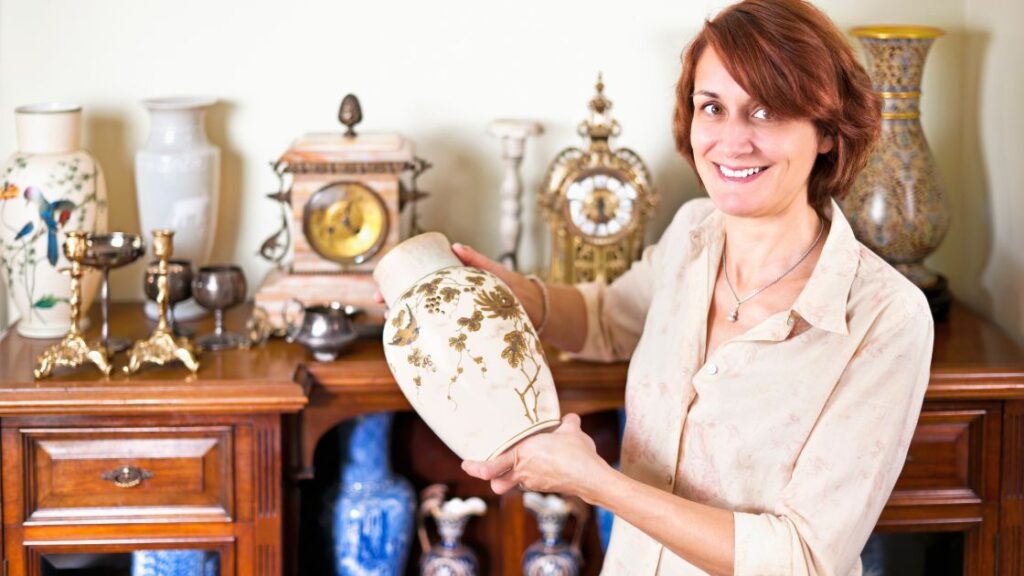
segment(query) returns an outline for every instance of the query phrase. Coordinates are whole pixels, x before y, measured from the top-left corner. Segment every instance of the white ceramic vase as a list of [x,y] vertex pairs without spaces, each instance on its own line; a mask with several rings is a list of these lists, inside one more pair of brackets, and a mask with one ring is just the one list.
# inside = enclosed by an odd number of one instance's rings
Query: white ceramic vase
[[[190,260],[194,268],[208,263],[212,251],[219,206],[220,150],[208,141],[204,125],[206,111],[218,101],[212,98],[188,97],[145,99],[143,104],[149,112],[151,120],[149,138],[144,148],[135,153],[135,175],[141,226],[145,240],[151,239],[153,229],[172,229],[175,233],[175,258]],[[192,299],[175,306],[175,316],[179,319],[192,319],[205,313]],[[146,308],[147,316],[156,317],[156,307],[151,301]]]
[[463,266],[451,251],[449,241],[440,233],[426,233],[410,239],[392,249],[375,268],[374,275],[391,313],[382,333],[387,362],[401,389],[419,415],[456,454],[463,459],[482,460],[493,458],[529,435],[556,427],[560,421],[558,398],[540,341],[519,301],[502,281],[487,272]]
[[[80,148],[81,106],[50,103],[18,107],[15,111],[18,151],[9,158],[0,175],[0,271],[19,314],[18,332],[28,338],[55,338],[63,336],[70,327],[70,277],[60,271],[70,266],[62,250],[65,230],[107,231],[106,191],[103,174],[99,164],[90,154]],[[86,312],[96,293],[99,282],[99,274],[87,274],[83,280],[82,312]]]

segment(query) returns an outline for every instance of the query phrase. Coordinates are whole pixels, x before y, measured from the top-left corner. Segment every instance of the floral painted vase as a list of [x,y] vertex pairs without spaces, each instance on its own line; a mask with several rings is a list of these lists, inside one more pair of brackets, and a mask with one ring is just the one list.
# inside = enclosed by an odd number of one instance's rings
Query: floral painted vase
[[529,435],[556,427],[560,421],[559,403],[540,340],[520,303],[502,281],[487,272],[463,266],[452,252],[447,239],[439,233],[427,233],[409,239],[388,252],[373,273],[391,313],[382,333],[387,362],[401,389],[419,415],[454,452],[463,459],[486,460],[496,456]]
[[938,247],[948,229],[950,217],[944,188],[920,122],[921,81],[926,58],[933,41],[944,34],[940,29],[912,26],[870,26],[851,30],[864,47],[874,89],[883,97],[882,135],[867,165],[841,204],[859,240],[899,270],[919,287],[927,291],[944,280],[924,266],[923,260]]
[[[61,249],[65,230],[106,231],[107,223],[106,190],[101,166],[90,154],[80,148],[81,107],[76,105],[41,104],[18,107],[15,111],[18,149],[7,161],[0,173],[0,273],[19,313],[18,333],[28,338],[59,338],[70,329],[70,277],[60,271],[70,265]],[[96,293],[100,279],[98,274],[86,274],[83,279],[82,313],[86,312]]]
[[[523,558],[523,576],[578,576],[582,560],[578,540],[570,544],[565,543],[561,537],[564,526],[572,513],[572,509],[567,501],[555,495],[544,496],[534,492],[529,492],[523,495],[524,506],[536,516],[542,538],[527,548]],[[582,534],[582,518],[577,518],[577,534]]]
[[219,576],[219,554],[198,550],[153,550],[151,551],[137,551],[132,553],[131,576]]
[[377,413],[362,416],[353,420],[342,461],[341,478],[338,491],[333,503],[332,524],[335,568],[338,576],[389,576],[404,574],[413,529],[413,518],[416,507],[415,494],[408,480],[392,474],[390,463],[390,433],[393,417],[392,413]]
[[438,543],[428,547],[421,558],[420,576],[477,576],[479,572],[479,563],[473,551],[460,542],[468,521],[472,515],[482,516],[486,511],[486,505],[479,497],[465,500],[457,498],[446,501],[441,504],[426,500],[421,505],[421,515],[433,517],[440,539]]

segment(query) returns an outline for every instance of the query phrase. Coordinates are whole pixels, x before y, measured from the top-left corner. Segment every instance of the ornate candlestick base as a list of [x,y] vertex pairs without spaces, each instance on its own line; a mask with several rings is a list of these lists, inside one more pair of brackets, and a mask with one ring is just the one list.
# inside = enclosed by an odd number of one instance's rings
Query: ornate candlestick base
[[195,350],[191,343],[185,338],[177,338],[168,331],[155,330],[147,339],[138,341],[134,344],[129,353],[129,364],[123,368],[126,374],[132,374],[141,369],[144,364],[148,363],[162,366],[168,362],[179,360],[194,374],[199,368],[199,364]]
[[134,344],[129,353],[129,364],[123,368],[126,374],[134,374],[145,364],[163,365],[174,360],[179,360],[194,374],[199,368],[196,352],[191,341],[186,338],[175,337],[171,330],[168,315],[170,296],[169,276],[170,272],[169,263],[173,250],[173,230],[154,230],[153,252],[158,260],[156,269],[152,274],[156,288],[156,301],[158,308],[157,325],[149,337]]
[[112,368],[109,351],[102,343],[90,348],[81,334],[81,300],[82,296],[81,279],[83,275],[82,262],[86,249],[86,233],[82,231],[67,231],[63,247],[65,255],[71,263],[71,268],[67,271],[71,278],[71,292],[69,302],[71,310],[71,324],[68,332],[60,342],[46,349],[37,359],[34,375],[37,380],[50,376],[55,368],[60,367],[74,368],[91,362],[106,375],[110,374]]
[[95,347],[90,347],[81,335],[69,333],[58,343],[45,350],[37,359],[34,375],[37,380],[50,376],[55,368],[60,367],[76,368],[90,362],[106,375],[111,374],[112,366],[107,349],[100,344]]

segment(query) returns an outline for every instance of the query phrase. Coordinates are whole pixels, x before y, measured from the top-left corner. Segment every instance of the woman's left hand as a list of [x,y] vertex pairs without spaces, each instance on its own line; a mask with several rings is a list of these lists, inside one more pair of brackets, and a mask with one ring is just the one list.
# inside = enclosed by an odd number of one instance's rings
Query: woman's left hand
[[575,495],[588,500],[594,486],[599,484],[603,473],[611,467],[598,455],[593,440],[581,430],[579,415],[569,414],[562,418],[560,426],[550,433],[536,434],[522,441],[506,452],[490,461],[464,461],[462,467],[470,476],[490,481],[492,490],[498,494],[502,494],[517,486],[523,490]]

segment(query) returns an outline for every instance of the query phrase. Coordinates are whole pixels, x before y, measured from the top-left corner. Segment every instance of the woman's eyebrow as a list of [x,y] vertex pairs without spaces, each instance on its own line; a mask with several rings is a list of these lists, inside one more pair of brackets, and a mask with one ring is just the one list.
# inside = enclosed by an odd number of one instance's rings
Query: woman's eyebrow
[[713,92],[705,90],[697,90],[690,94],[691,98],[697,95],[701,95],[709,97],[709,98],[718,99],[719,95]]

